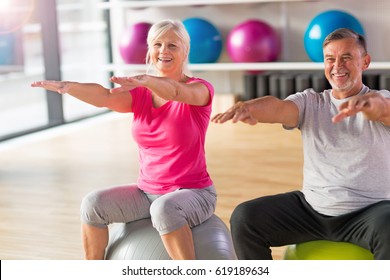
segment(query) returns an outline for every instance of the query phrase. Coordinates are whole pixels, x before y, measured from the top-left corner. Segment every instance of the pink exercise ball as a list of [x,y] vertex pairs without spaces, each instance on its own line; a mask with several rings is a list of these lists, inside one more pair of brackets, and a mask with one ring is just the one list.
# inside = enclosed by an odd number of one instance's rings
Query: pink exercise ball
[[146,56],[148,47],[147,46],[147,37],[151,24],[146,22],[140,22],[132,25],[125,29],[121,36],[119,47],[120,54],[125,63],[130,64],[142,64],[146,63]]
[[261,20],[252,19],[241,23],[233,28],[228,35],[227,40],[227,52],[232,61],[237,62],[270,62],[275,61],[278,59],[281,49],[281,45],[279,37],[277,33],[272,26]]

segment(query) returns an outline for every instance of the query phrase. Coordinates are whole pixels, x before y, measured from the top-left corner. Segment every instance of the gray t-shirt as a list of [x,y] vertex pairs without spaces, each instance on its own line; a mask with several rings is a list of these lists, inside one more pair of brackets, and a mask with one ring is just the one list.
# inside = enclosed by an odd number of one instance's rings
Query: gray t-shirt
[[[390,127],[377,122],[367,120],[362,113],[349,117],[338,123],[332,123],[331,118],[337,114],[339,105],[345,102],[350,98],[341,100],[335,99],[329,89],[319,94],[312,89],[307,90],[289,96],[285,100],[291,100],[296,104],[299,110],[299,123],[297,128],[301,130],[304,155],[303,178],[303,186],[302,190],[308,203],[318,212],[326,215],[333,216],[339,215],[353,211],[382,200],[390,200]],[[390,92],[382,89],[379,93],[390,99]],[[369,88],[364,85],[359,95],[369,92]]]

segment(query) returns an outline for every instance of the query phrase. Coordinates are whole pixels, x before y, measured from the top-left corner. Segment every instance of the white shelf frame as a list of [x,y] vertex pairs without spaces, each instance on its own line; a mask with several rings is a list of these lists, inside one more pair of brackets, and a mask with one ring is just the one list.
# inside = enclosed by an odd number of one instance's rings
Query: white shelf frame
[[[111,9],[115,15],[116,21],[122,22],[123,12],[126,8],[170,7],[173,6],[220,5],[224,5],[264,3],[277,3],[282,4],[298,2],[318,2],[322,0],[145,0],[141,1],[123,0],[109,0],[111,1],[98,3],[98,7],[104,9]],[[194,72],[205,71],[223,72],[244,71],[288,71],[292,70],[299,71],[322,70],[324,67],[322,62],[318,63],[314,62],[284,62],[250,63],[217,62],[206,64],[189,64],[189,69]],[[118,63],[116,62],[112,64],[104,65],[103,69],[107,71],[120,72],[146,72],[148,65],[141,65]],[[390,70],[390,62],[372,62],[368,70]],[[114,36],[119,29],[112,24],[112,31]],[[281,58],[286,59],[287,55]]]
[[[265,71],[307,71],[324,70],[323,62],[278,62],[254,63],[215,62],[217,63],[199,64],[189,64],[189,71],[198,72],[208,71],[212,72]],[[146,0],[142,1],[122,0],[109,0],[111,1],[98,3],[98,8],[111,9],[118,11],[128,8],[157,7],[181,6],[204,5],[220,5],[262,3],[282,3],[305,2],[317,2],[322,0]],[[139,73],[145,73],[149,66],[142,64],[133,64],[116,63],[112,64],[98,65],[92,67],[98,67],[103,71]],[[11,65],[0,65],[0,73],[8,72],[12,73],[15,72],[40,73],[41,71],[38,66],[32,68],[28,67]],[[367,71],[384,70],[390,71],[390,61],[388,62],[372,62]],[[58,6],[58,10],[66,10],[80,9],[81,4],[63,4]],[[75,65],[63,65],[61,69],[71,69],[85,68],[85,66],[73,64]]]
[[[198,64],[189,64],[189,70],[194,72],[203,71],[218,71],[222,72],[243,71],[289,71],[294,70],[299,71],[322,70],[324,69],[324,64],[321,62],[284,62],[250,63],[226,63],[222,62],[220,63]],[[142,64],[110,64],[106,65],[102,65],[103,69],[107,71],[114,71],[145,72],[149,66]],[[390,62],[372,62],[369,67],[367,71],[376,70],[390,70]]]
[[[189,64],[189,70],[195,72],[207,72],[205,71],[218,72],[261,71],[307,71],[324,70],[324,64],[321,62],[280,62],[258,63],[236,63],[223,62],[219,63],[197,64]],[[145,73],[149,67],[149,65],[141,64],[108,64],[96,65],[74,64],[62,65],[61,70],[85,69],[88,70],[89,68],[100,69],[103,71],[112,72],[140,72]],[[43,67],[28,67],[21,65],[0,65],[0,73],[3,72],[13,73],[17,72],[21,73],[25,73],[29,75],[37,75],[43,72]],[[372,62],[366,71],[385,70],[390,71],[390,62]]]
[[164,0],[166,1],[158,0],[132,1],[114,0],[110,0],[112,1],[99,3],[97,7],[104,9],[109,9],[114,7],[127,8],[136,8],[159,7],[186,6],[207,5],[217,5],[240,4],[263,3],[301,2],[315,2],[321,0],[240,0],[179,0]]

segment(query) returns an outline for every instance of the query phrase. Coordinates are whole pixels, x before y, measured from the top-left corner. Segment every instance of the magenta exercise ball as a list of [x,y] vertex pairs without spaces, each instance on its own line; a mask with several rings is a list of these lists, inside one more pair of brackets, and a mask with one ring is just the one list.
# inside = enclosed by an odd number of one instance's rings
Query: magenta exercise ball
[[120,54],[125,63],[130,64],[142,64],[146,63],[147,45],[147,38],[148,32],[152,24],[145,22],[140,22],[131,25],[125,29],[121,36],[120,40],[119,47]]
[[229,33],[227,39],[227,52],[232,61],[237,62],[270,62],[275,61],[278,59],[281,49],[281,43],[278,35],[274,28],[264,21],[253,19],[241,23],[234,27]]

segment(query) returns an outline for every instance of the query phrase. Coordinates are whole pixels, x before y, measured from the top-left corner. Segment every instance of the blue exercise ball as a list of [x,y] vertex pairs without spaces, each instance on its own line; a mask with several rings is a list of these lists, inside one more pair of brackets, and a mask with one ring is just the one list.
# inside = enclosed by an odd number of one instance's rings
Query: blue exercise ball
[[216,62],[219,58],[222,51],[222,38],[221,34],[217,28],[210,22],[204,19],[200,18],[189,18],[182,21],[190,37],[190,44],[189,63],[212,63]]
[[309,24],[305,32],[304,37],[304,46],[307,53],[310,59],[315,62],[320,62],[324,61],[322,44],[327,35],[339,28],[349,28],[362,35],[364,35],[364,29],[360,22],[352,15],[346,12],[338,10],[330,10],[321,13],[314,17]]
[[14,58],[15,60],[15,51],[16,45],[14,33],[9,33],[5,34],[0,34],[0,65],[14,65],[15,63]]

